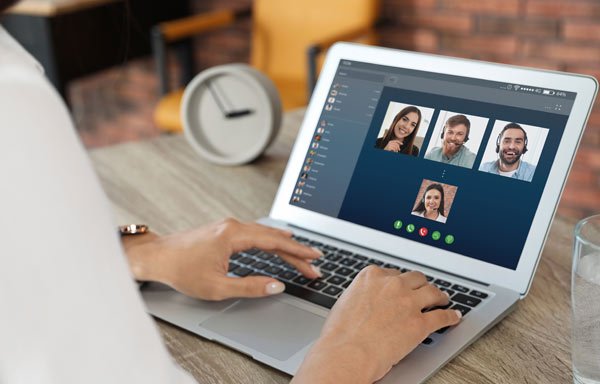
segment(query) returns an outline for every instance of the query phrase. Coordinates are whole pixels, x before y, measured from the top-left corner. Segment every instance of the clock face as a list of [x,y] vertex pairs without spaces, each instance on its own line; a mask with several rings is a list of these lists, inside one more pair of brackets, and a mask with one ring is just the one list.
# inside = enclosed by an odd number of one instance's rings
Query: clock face
[[210,69],[198,75],[186,89],[183,106],[183,113],[186,135],[192,144],[200,154],[209,160],[221,164],[239,164],[251,161],[263,152],[273,139],[280,123],[281,107],[275,90],[277,100],[273,100],[272,90],[265,84],[261,74],[257,77],[256,71],[244,65],[228,65]]

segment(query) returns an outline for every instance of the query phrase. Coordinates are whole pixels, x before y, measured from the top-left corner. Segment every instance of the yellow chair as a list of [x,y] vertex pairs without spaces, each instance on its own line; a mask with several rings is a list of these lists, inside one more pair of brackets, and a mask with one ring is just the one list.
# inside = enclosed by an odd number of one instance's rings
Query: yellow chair
[[[284,109],[287,110],[306,105],[316,81],[316,75],[323,58],[320,54],[337,41],[357,41],[369,44],[375,43],[376,39],[374,28],[378,18],[379,8],[379,0],[305,0],[301,1],[255,0],[251,9],[223,10],[209,12],[159,24],[152,31],[153,50],[160,78],[162,98],[155,109],[154,119],[156,124],[161,130],[169,132],[178,132],[182,130],[182,124],[179,113],[183,89],[169,93],[166,63],[166,46],[188,41],[190,37],[204,32],[231,25],[240,19],[252,17],[251,64],[272,79],[280,92]],[[179,51],[183,56],[183,78],[186,83],[191,78],[191,52],[185,49]]]

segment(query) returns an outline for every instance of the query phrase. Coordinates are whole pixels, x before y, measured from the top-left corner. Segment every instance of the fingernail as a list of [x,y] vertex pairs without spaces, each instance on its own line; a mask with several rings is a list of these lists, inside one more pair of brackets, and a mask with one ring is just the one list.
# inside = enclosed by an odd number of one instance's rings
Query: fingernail
[[315,247],[311,247],[318,255],[322,257],[324,255],[322,251],[323,250],[318,249],[320,248]]
[[456,313],[459,319],[462,318],[462,312],[458,310],[455,310]]
[[312,270],[319,276],[317,277],[322,277],[322,273],[319,267],[314,265],[311,265]]
[[285,286],[283,283],[279,282],[271,282],[266,285],[266,289],[265,290],[268,295],[272,295],[281,293],[285,290]]
[[449,293],[445,291],[441,291],[448,297],[450,297]]

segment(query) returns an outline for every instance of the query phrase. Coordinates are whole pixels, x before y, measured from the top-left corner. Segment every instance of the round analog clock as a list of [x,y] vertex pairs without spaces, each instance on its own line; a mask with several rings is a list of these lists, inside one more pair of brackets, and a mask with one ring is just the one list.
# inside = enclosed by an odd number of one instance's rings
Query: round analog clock
[[181,111],[185,137],[194,149],[206,160],[223,165],[237,165],[250,162],[262,154],[275,138],[280,126],[282,111],[279,95],[272,81],[259,71],[245,64],[228,64],[207,69],[196,76],[185,89]]

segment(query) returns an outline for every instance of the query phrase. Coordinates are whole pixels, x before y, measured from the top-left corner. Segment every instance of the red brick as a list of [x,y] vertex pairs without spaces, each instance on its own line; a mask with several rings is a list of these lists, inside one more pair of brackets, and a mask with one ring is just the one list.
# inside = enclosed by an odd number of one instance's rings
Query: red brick
[[528,0],[525,5],[525,14],[528,16],[539,16],[556,18],[575,17],[588,17],[592,18],[600,16],[600,2],[593,0],[588,0],[584,1],[580,0],[572,0],[568,1],[564,0]]
[[394,15],[395,14],[401,13],[418,9],[430,10],[437,7],[438,3],[438,0],[386,0],[388,1],[383,1],[381,13],[384,17],[389,18],[395,18]]
[[583,64],[584,63],[600,63],[600,47],[593,47],[581,45],[561,43],[552,42],[550,43],[545,43],[534,41],[526,41],[523,46],[523,54],[527,57],[545,58],[562,62],[569,63]]
[[544,59],[540,59],[519,57],[514,57],[509,60],[505,63],[520,66],[552,70],[556,70],[558,71],[563,70],[563,65],[556,61],[552,61]]
[[569,202],[572,206],[580,208],[590,207],[596,209],[600,208],[600,189],[596,187],[592,186],[587,188],[580,186],[567,186],[564,191],[563,195],[563,199]]
[[516,35],[524,37],[549,38],[556,38],[558,35],[558,21],[549,19],[536,19],[524,21],[518,18],[481,16],[478,20],[478,31],[487,34],[510,35]]
[[407,49],[416,51],[433,53],[439,51],[439,39],[438,34],[430,30],[420,29],[415,29],[411,31],[389,34],[383,34],[381,35],[387,37],[387,40],[382,40],[382,45],[387,46],[391,46],[403,49]]
[[565,39],[570,40],[581,41],[600,42],[600,22],[584,22],[580,20],[565,20],[563,23],[563,29],[562,33]]
[[[596,170],[596,171],[600,170],[600,149],[593,147],[580,146],[575,160],[575,164],[584,166],[590,169]],[[600,198],[598,201],[600,205]]]
[[399,19],[403,25],[408,26],[425,28],[429,28],[440,31],[449,32],[456,32],[463,33],[473,31],[474,24],[473,20],[470,16],[462,14],[443,12],[431,13],[433,12],[416,12],[412,13],[404,13],[400,15]]
[[519,0],[441,0],[441,7],[453,11],[463,11],[471,13],[491,13],[497,15],[501,14],[504,15],[518,15],[519,11]]
[[447,35],[442,37],[442,45],[445,50],[454,51],[461,51],[472,52],[475,54],[497,54],[503,56],[511,56],[517,53],[518,47],[519,45],[516,37],[467,36],[453,36]]
[[583,164],[578,166],[574,166],[570,173],[568,180],[568,186],[578,185],[582,185],[586,186],[593,185],[598,182],[598,174],[593,172],[592,170],[588,168]]
[[595,77],[596,79],[600,79],[600,66],[586,66],[574,64],[570,65],[567,65],[564,70],[568,72],[587,75]]

